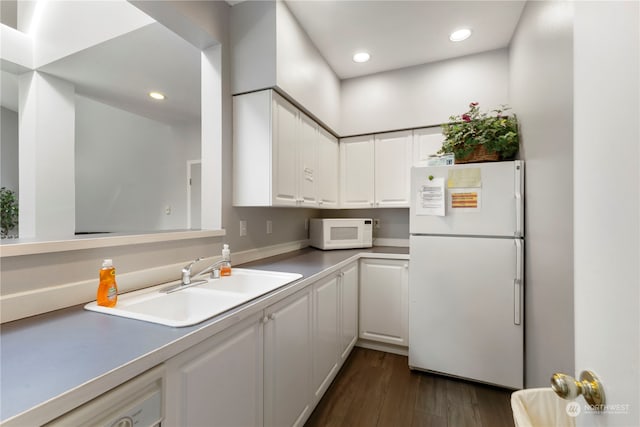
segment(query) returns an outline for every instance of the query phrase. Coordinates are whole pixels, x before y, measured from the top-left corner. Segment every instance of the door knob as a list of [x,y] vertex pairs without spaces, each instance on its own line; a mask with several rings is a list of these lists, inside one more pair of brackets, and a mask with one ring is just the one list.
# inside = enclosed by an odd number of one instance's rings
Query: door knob
[[581,394],[590,406],[597,410],[605,405],[605,396],[602,384],[596,375],[590,371],[583,371],[580,375],[579,381],[568,375],[560,373],[555,373],[551,378],[551,387],[556,394],[563,399],[572,400]]

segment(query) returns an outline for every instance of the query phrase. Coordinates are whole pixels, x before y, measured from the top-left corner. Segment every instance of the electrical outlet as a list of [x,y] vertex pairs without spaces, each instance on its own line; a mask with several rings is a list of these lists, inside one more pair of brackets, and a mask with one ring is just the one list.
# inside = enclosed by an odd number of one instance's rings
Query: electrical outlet
[[272,234],[272,222],[271,220],[267,220],[266,223],[266,234]]
[[247,221],[245,220],[240,220],[239,231],[240,238],[247,235]]
[[374,228],[377,229],[381,228],[380,227],[380,219],[374,218],[376,219],[373,219]]
[[172,211],[172,209],[170,205],[166,205],[168,206],[165,206],[165,214],[167,215],[171,215]]

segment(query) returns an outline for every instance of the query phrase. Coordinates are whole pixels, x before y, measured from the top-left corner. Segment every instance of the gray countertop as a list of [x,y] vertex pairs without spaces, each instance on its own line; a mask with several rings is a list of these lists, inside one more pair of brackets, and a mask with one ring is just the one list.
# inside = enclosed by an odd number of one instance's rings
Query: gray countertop
[[[215,324],[221,321],[219,316],[190,327],[176,328],[87,311],[81,305],[3,324],[0,328],[0,420],[3,422],[42,405],[42,414],[56,410],[68,410],[78,405],[78,396],[82,394],[84,402],[164,361],[216,332]],[[317,275],[361,254],[386,254],[403,257],[408,256],[408,247],[375,247],[370,249],[323,251],[308,248],[248,263],[240,267],[247,268],[300,273],[304,279]],[[46,421],[43,414],[29,419]],[[229,318],[225,327],[234,319]]]

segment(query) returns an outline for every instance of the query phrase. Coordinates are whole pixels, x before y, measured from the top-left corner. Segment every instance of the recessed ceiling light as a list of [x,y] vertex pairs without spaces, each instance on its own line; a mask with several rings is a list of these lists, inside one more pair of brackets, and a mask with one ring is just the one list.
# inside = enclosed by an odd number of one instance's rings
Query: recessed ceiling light
[[155,92],[149,92],[149,96],[154,99],[159,100],[163,100],[166,98],[165,95],[159,92]]
[[456,42],[465,40],[470,37],[471,33],[471,30],[467,28],[463,28],[455,31],[450,34],[449,39],[452,41]]
[[363,63],[369,61],[370,57],[370,54],[366,52],[358,52],[353,55],[353,61],[359,63]]

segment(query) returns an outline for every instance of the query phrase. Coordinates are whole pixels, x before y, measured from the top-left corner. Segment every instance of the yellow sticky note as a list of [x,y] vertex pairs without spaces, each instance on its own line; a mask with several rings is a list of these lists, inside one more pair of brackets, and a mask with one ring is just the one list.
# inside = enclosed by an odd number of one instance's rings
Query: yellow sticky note
[[447,188],[480,188],[482,183],[481,174],[481,168],[459,168],[457,169],[451,169],[448,171]]

